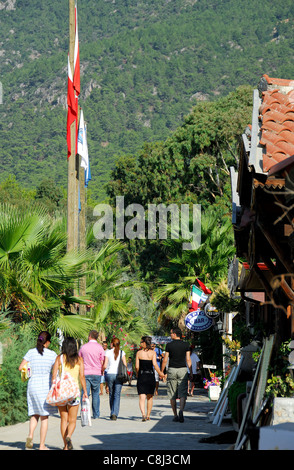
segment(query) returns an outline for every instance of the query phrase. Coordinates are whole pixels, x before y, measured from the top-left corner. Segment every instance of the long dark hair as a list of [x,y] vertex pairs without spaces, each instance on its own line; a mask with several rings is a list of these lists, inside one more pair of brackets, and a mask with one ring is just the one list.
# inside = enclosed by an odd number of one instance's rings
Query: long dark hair
[[76,340],[72,337],[66,337],[63,342],[62,346],[62,350],[61,353],[64,354],[65,358],[65,363],[69,365],[72,369],[75,366],[79,359],[77,344]]
[[140,339],[145,342],[146,346],[146,349],[150,350],[151,348],[152,350],[152,345],[151,347],[152,342],[152,338],[149,336],[144,336]]
[[50,333],[46,331],[41,331],[43,332],[40,332],[37,340],[37,344],[36,347],[39,353],[39,354],[43,355],[44,350],[44,346],[47,341],[51,342],[51,337]]
[[116,360],[119,354],[120,348],[120,340],[117,338],[113,338],[112,342],[114,349],[114,356],[115,360]]

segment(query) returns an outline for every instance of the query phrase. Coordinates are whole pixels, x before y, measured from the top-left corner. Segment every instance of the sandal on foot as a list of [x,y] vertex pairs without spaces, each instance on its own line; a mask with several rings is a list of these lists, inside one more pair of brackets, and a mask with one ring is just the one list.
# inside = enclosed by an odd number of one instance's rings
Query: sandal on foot
[[29,437],[27,437],[25,447],[28,449],[32,449],[33,447],[33,439]]
[[70,437],[66,437],[66,441],[67,449],[69,450],[73,450],[73,447],[72,442]]

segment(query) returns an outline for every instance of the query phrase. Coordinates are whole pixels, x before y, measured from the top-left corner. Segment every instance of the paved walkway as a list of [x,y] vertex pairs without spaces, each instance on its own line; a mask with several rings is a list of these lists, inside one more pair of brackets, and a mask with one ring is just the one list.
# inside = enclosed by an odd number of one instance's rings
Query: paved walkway
[[[223,450],[229,449],[229,444],[203,443],[198,442],[201,438],[216,435],[232,430],[230,422],[224,421],[220,427],[214,425],[207,419],[217,403],[209,401],[206,390],[200,389],[194,390],[194,397],[188,397],[184,414],[185,423],[173,422],[171,409],[166,393],[166,384],[160,383],[159,395],[155,397],[150,421],[142,422],[138,404],[139,402],[135,382],[133,386],[124,385],[122,390],[120,412],[117,421],[110,421],[109,414],[108,394],[101,395],[100,418],[92,422],[92,427],[82,427],[79,417],[72,439],[74,450],[135,451],[162,450],[160,451]],[[28,422],[6,427],[0,427],[0,450],[24,450],[25,442],[28,432]],[[52,450],[61,450],[63,445],[60,433],[60,419],[58,414],[49,418],[49,427],[46,441],[46,445]],[[38,449],[39,437],[39,424],[34,437],[34,449]]]

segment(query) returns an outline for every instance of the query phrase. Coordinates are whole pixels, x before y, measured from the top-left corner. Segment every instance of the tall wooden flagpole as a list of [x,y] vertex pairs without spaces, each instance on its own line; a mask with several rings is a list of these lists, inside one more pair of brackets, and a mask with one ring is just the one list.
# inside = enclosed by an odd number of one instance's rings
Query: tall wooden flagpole
[[[67,251],[70,252],[78,248],[78,238],[77,207],[78,203],[77,182],[78,173],[77,175],[76,154],[76,130],[78,115],[72,123],[70,127],[70,137],[71,153],[68,159],[68,183],[67,206]],[[69,63],[72,79],[74,76],[74,66],[75,44],[75,0],[69,0]],[[72,304],[71,309],[72,313],[76,313],[76,307]],[[72,293],[76,296],[76,291]]]
[[[67,220],[68,240],[67,247],[67,251],[78,250],[84,251],[86,247],[85,230],[85,187],[84,168],[81,168],[81,157],[76,152],[77,132],[80,114],[80,108],[78,107],[76,120],[72,123],[70,128],[71,154],[68,160],[68,183]],[[75,43],[77,31],[76,30],[76,21],[75,10],[76,0],[69,0],[69,65],[72,72],[71,74],[74,78],[75,58]],[[86,278],[84,277],[79,281],[79,285],[74,294],[84,296],[86,292]],[[80,313],[85,314],[87,310],[85,306],[80,305]],[[79,195],[80,197],[81,210],[79,215]]]
[[[71,145],[71,154],[68,160],[68,185],[67,208],[67,250],[71,251],[77,248],[77,239],[78,227],[76,221],[77,191],[77,174],[75,150],[76,146],[76,120],[71,125],[70,131]],[[73,78],[74,72],[74,58],[75,36],[75,0],[69,0],[69,62]]]

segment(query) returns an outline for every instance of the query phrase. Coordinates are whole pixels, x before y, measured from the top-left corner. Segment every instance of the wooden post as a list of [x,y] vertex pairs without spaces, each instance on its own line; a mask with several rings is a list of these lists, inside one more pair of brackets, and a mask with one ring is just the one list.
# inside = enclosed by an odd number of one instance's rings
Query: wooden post
[[[80,202],[81,208],[79,216],[79,246],[81,250],[82,251],[86,249],[86,200],[85,193],[86,195],[85,184],[85,173],[84,169],[80,166],[79,166],[80,178],[79,176],[80,186]],[[79,160],[79,164],[81,163],[81,157]]]
[[[80,201],[81,209],[79,215],[79,248],[81,252],[85,251],[86,247],[86,201],[85,178],[85,173],[84,168],[81,167],[81,157],[79,157],[79,170],[80,192]],[[80,279],[79,286],[79,293],[82,297],[86,295],[86,278],[85,276]],[[80,314],[86,314],[86,305],[80,305]],[[86,265],[85,268],[86,270]]]
[[[68,184],[67,207],[67,250],[70,251],[77,248],[77,231],[76,218],[75,214],[77,205],[77,198],[76,183],[77,179],[76,160],[75,155],[72,154],[68,160]],[[75,127],[75,121],[71,127],[71,148],[75,148],[75,136],[76,132]]]
[[[77,216],[78,203],[77,180],[78,176],[77,172],[76,155],[76,128],[77,124],[75,120],[71,126],[70,130],[71,144],[71,154],[68,160],[68,183],[67,206],[67,251],[69,252],[78,248],[78,221]],[[69,62],[72,73],[72,78],[74,75],[74,59],[75,37],[75,0],[69,0]],[[76,307],[72,304],[71,309],[71,313],[76,313]]]
[[[85,216],[85,184],[84,169],[80,167],[81,160],[80,156],[75,152],[77,135],[76,134],[77,123],[75,120],[71,126],[71,145],[72,153],[68,161],[68,189],[67,212],[67,227],[68,235],[67,250],[70,251],[79,249],[83,252],[86,247]],[[72,72],[72,76],[74,76],[74,60],[75,38],[75,0],[69,0],[69,62]],[[86,293],[86,279],[82,278],[79,283],[78,292],[76,290],[74,294],[84,296]],[[86,306],[80,305],[80,313],[86,314]],[[79,214],[79,194],[80,196],[81,210]],[[79,123],[80,108],[78,110],[77,120]]]
[[[76,193],[76,180],[77,176],[76,171],[76,160],[75,156],[76,140],[76,122],[74,121],[71,126],[70,130],[71,140],[71,146],[72,152],[68,160],[68,183],[67,206],[67,250],[70,251],[76,248],[77,245],[76,241],[77,237],[76,236],[77,226],[75,226],[75,214],[77,194]],[[75,34],[75,0],[69,0],[69,62],[73,77],[74,70],[74,56]]]

